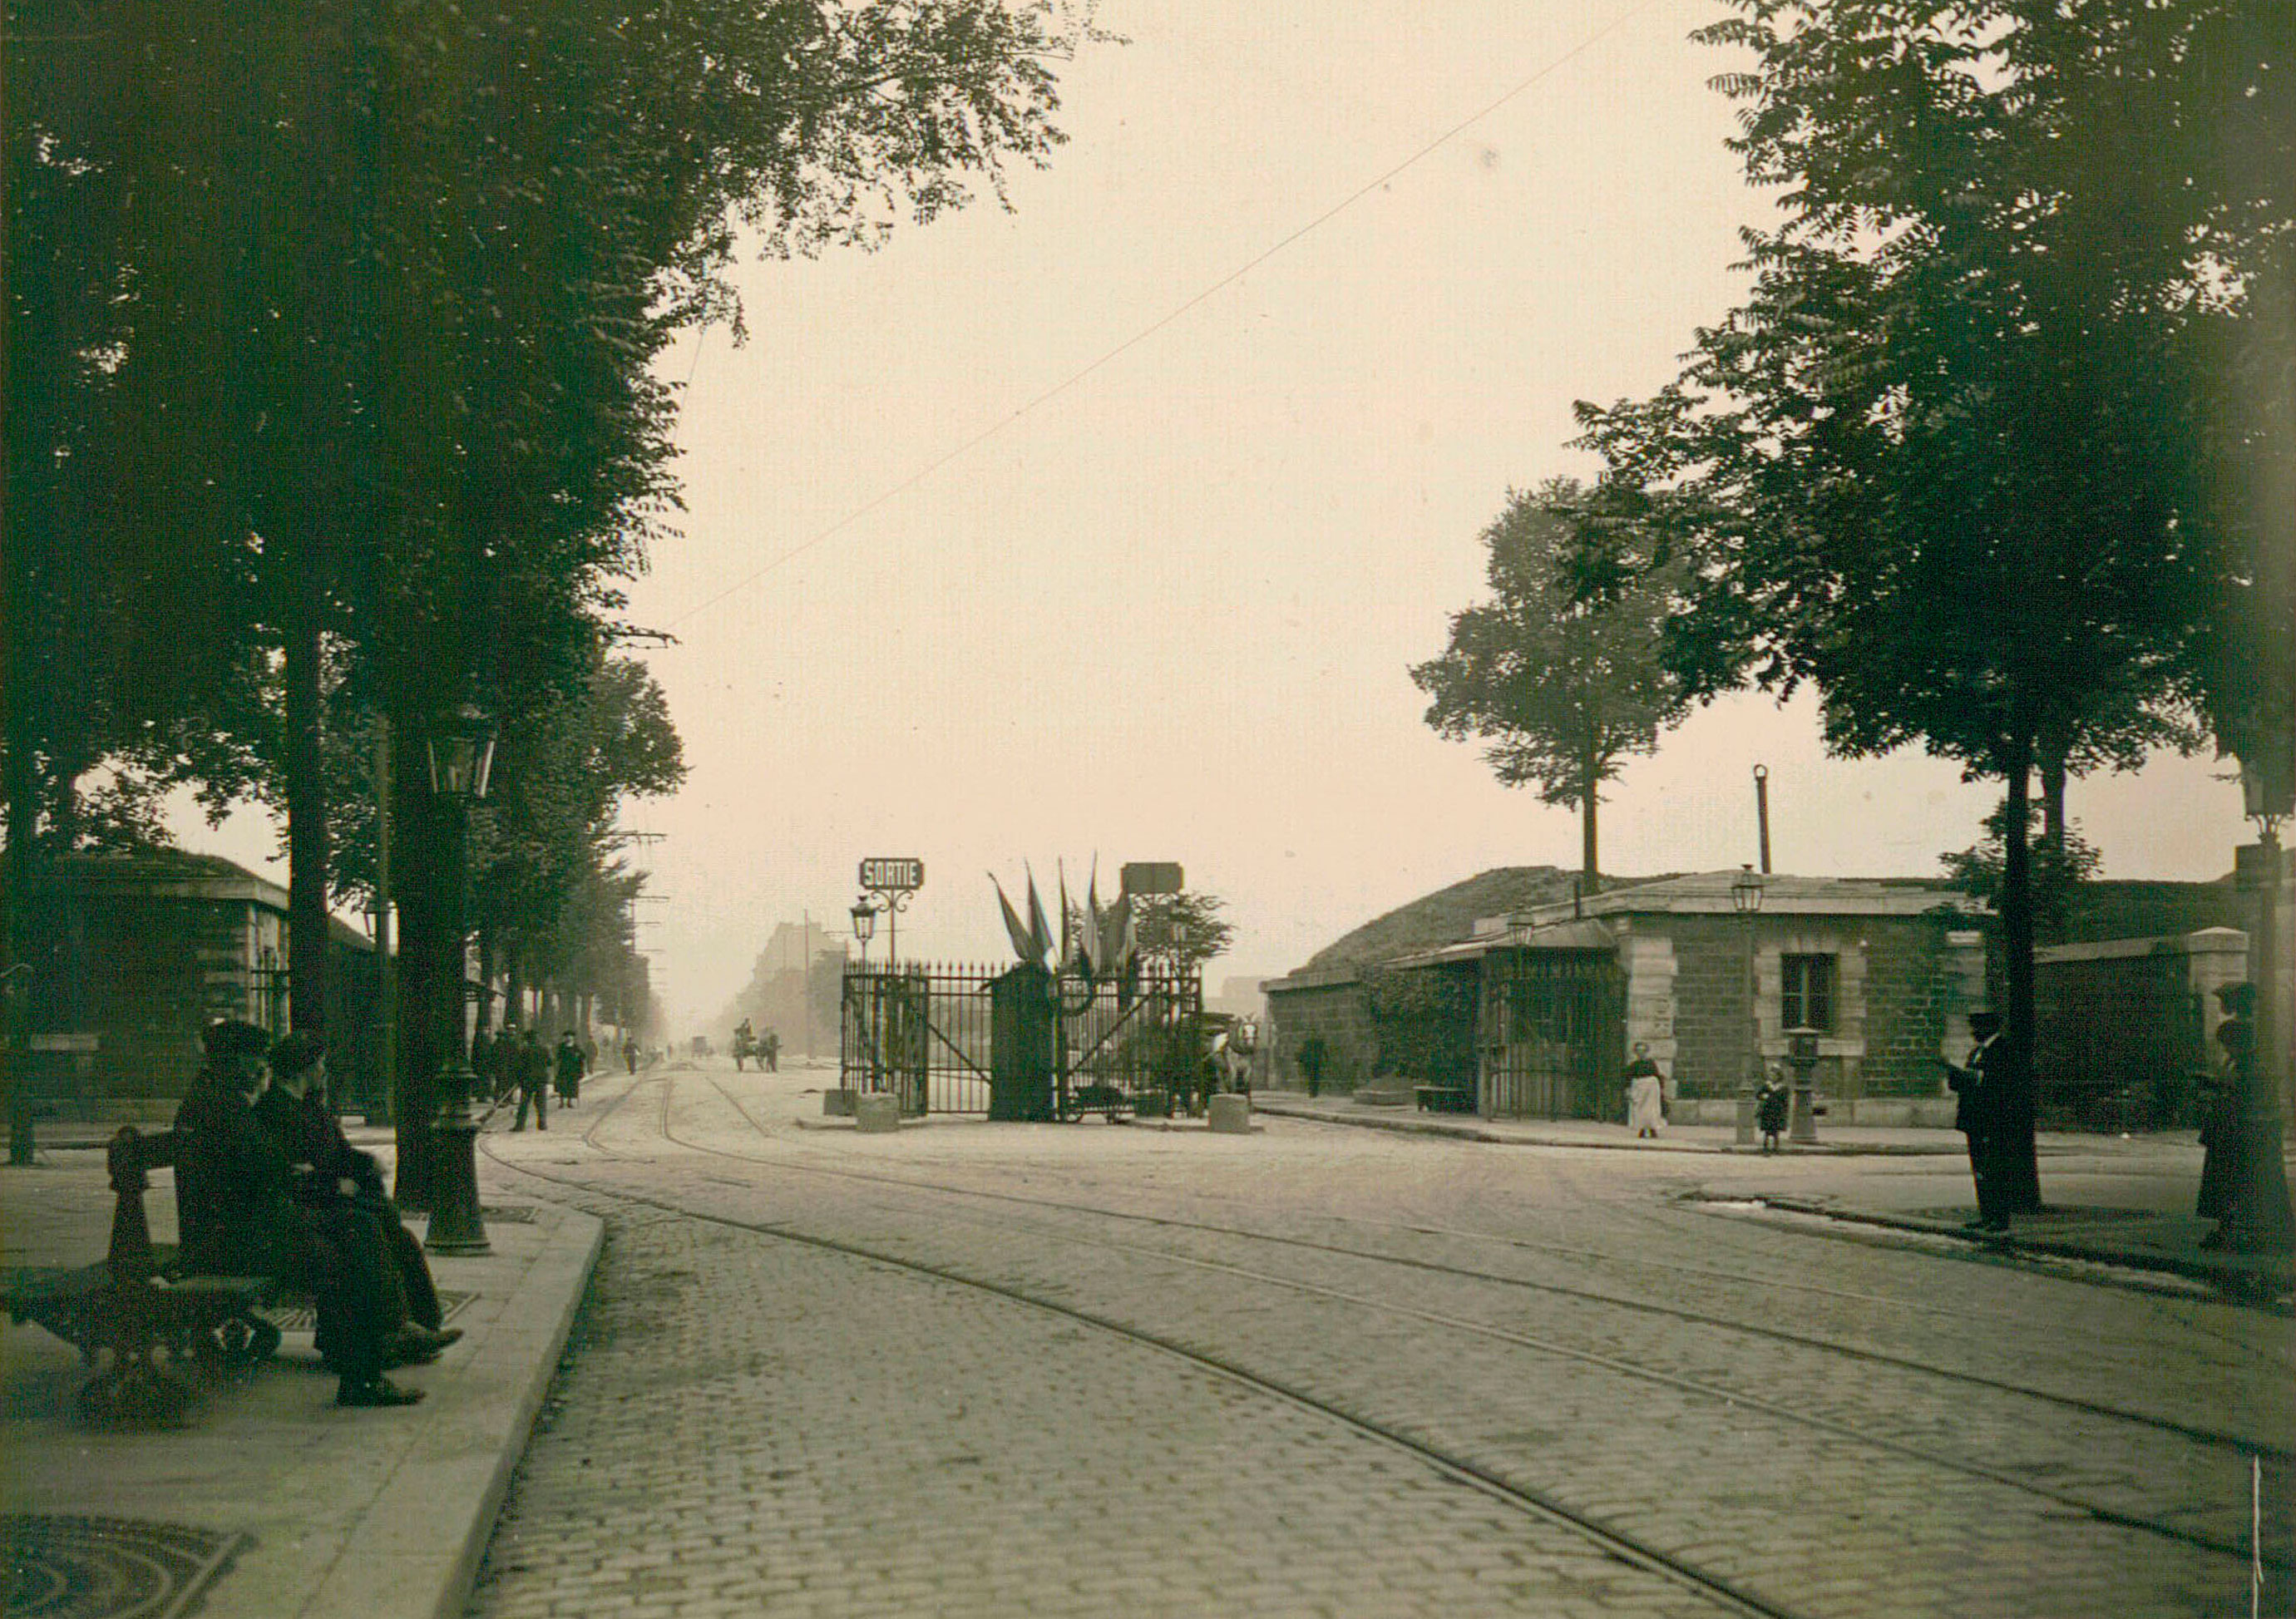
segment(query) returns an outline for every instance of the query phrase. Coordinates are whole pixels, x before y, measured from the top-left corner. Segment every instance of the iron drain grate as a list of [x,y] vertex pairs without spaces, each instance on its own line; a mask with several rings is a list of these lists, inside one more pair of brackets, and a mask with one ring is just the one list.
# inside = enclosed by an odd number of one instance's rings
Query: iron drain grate
[[490,1222],[532,1223],[536,1216],[536,1208],[533,1205],[518,1204],[500,1206],[483,1206],[481,1212],[484,1220]]
[[0,1536],[9,1550],[8,1571],[0,1610],[16,1619],[176,1619],[189,1612],[248,1539],[242,1534],[136,1520],[78,1516],[10,1515],[0,1517]]
[[[313,1331],[316,1326],[316,1308],[310,1304],[291,1305],[264,1307],[257,1312],[283,1331]],[[477,1296],[475,1293],[439,1288],[438,1294],[441,1307],[442,1319],[450,1321]],[[0,1615],[13,1615],[13,1608],[0,1608]]]

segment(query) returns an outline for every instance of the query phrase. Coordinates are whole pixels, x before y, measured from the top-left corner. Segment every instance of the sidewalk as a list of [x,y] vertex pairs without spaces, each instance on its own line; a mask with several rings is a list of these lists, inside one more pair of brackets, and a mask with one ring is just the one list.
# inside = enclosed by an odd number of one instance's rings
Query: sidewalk
[[2192,1213],[2203,1156],[2191,1132],[2133,1137],[2046,1132],[2038,1141],[2046,1209],[1998,1235],[1968,1229],[1976,1215],[1963,1139],[1956,1131],[1913,1127],[1820,1127],[1821,1141],[1771,1155],[1736,1143],[1729,1125],[1670,1126],[1660,1140],[1636,1140],[1621,1124],[1588,1120],[1524,1121],[1422,1114],[1406,1108],[1360,1105],[1350,1099],[1260,1092],[1252,1096],[1256,1114],[1487,1144],[1719,1157],[1688,1199],[1742,1217],[1826,1225],[1837,1235],[1893,1231],[1965,1246],[1972,1254],[2076,1262],[2123,1272],[2183,1277],[2247,1301],[2286,1304],[2296,1282],[2289,1256],[2238,1255],[2202,1247],[2214,1224]]
[[[1309,1098],[1297,1092],[1254,1092],[1254,1112],[1371,1128],[1450,1136],[1495,1144],[1581,1148],[1651,1152],[1738,1153],[1761,1157],[1759,1146],[1736,1144],[1732,1125],[1669,1124],[1659,1139],[1636,1139],[1620,1124],[1586,1119],[1520,1120],[1418,1112],[1408,1105],[1365,1106],[1345,1095]],[[1837,1156],[1963,1155],[1962,1135],[1950,1129],[1877,1126],[1828,1128],[1821,1119],[1819,1144],[1794,1149],[1797,1153]]]
[[[11,1542],[14,1603],[60,1615],[199,1613],[202,1619],[426,1619],[459,1614],[584,1293],[603,1232],[594,1217],[488,1188],[489,1255],[432,1260],[450,1323],[466,1334],[433,1365],[394,1372],[394,1379],[428,1392],[422,1405],[398,1410],[340,1410],[332,1404],[335,1384],[312,1351],[309,1318],[287,1319],[280,1353],[245,1380],[217,1385],[182,1426],[172,1429],[98,1428],[78,1417],[73,1400],[86,1374],[75,1350],[34,1326],[0,1325],[0,1530]],[[0,1168],[0,1264],[78,1266],[102,1258],[113,1206],[102,1156],[45,1141],[38,1166]],[[171,1177],[160,1172],[144,1200],[156,1241],[175,1237]],[[352,1131],[371,1147],[388,1132]]]

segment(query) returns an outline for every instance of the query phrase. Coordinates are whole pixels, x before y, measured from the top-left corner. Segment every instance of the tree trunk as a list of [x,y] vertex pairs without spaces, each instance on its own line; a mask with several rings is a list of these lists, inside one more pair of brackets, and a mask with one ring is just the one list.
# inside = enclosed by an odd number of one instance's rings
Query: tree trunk
[[1599,770],[1590,755],[1586,763],[1581,776],[1582,845],[1581,892],[1583,896],[1591,897],[1599,891],[1598,827]]
[[11,1164],[30,1165],[34,1151],[29,1048],[35,966],[31,920],[36,882],[34,839],[39,808],[37,776],[33,765],[34,725],[26,675],[29,661],[22,648],[29,638],[9,613],[22,599],[14,565],[9,565],[8,600],[0,603],[0,640],[6,641],[6,723],[4,789],[7,839],[4,880],[0,880],[0,1014],[5,1017],[4,1041],[0,1041],[0,1092],[8,1106]]
[[2039,750],[2038,765],[2042,793],[2042,859],[2036,884],[2036,940],[2053,944],[2063,942],[2070,926],[2071,908],[2070,875],[2066,860],[2067,840],[2066,794],[2067,769],[2063,748],[2045,743]]
[[2043,846],[2054,856],[2061,871],[2066,846],[2067,825],[2066,808],[2067,767],[2062,749],[2044,750],[2039,760],[2042,802]]
[[481,990],[477,1010],[477,1027],[482,1030],[490,1030],[496,1024],[493,991],[497,964],[497,951],[492,930],[481,929],[477,936],[477,977]]
[[439,1043],[441,977],[439,835],[429,792],[427,766],[418,744],[405,740],[421,733],[412,716],[391,726],[397,754],[394,771],[394,821],[403,837],[397,840],[395,878],[400,926],[397,1018],[398,1066],[393,1094],[398,1162],[394,1194],[401,1206],[418,1211],[429,1209],[432,1182],[432,1124],[438,1108],[435,1077],[442,1055]]
[[2035,945],[2030,801],[2034,745],[2030,732],[2013,738],[2008,750],[2004,838],[2005,857],[2001,912],[2005,999],[2002,1042],[2004,1092],[1996,1115],[1995,1172],[2003,1177],[2005,1207],[2011,1213],[2038,1213],[2042,1209],[2035,1138]]
[[320,573],[303,536],[290,550],[284,663],[285,760],[290,878],[289,959],[289,1026],[299,1034],[324,1034],[326,1018],[329,859],[326,796],[323,764],[323,707],[320,634]]

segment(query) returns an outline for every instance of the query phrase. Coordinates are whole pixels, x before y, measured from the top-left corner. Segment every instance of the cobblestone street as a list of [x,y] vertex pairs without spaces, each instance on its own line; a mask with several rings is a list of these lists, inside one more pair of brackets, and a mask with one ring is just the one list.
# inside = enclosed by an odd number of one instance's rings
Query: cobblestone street
[[[1034,1126],[939,1121],[886,1137],[823,1127],[819,1068],[766,1075],[687,1067],[599,1083],[545,1132],[482,1139],[490,1189],[571,1202],[607,1219],[605,1256],[472,1597],[472,1615],[1329,1614],[2245,1615],[2251,1610],[2251,1462],[2260,1461],[2263,1613],[2291,1611],[2296,1336],[2281,1313],[1973,1255],[1956,1246],[1736,1219],[1685,1198],[1815,1193],[1863,1176],[1935,1177],[1939,1206],[1967,1195],[1951,1159],[1742,1157],[1483,1147],[1275,1119],[1242,1138],[1181,1124]],[[2129,1168],[2100,1156],[2044,1166],[2054,1190]]]

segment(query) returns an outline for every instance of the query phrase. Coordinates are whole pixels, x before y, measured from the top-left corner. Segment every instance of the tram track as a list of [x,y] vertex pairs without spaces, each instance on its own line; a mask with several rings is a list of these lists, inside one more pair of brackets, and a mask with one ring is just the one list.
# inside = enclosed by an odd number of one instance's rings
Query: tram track
[[[2000,1487],[2103,1525],[2217,1557],[2248,1560],[2251,1548],[2218,1534],[2128,1511],[2008,1471],[1708,1381],[1498,1326],[1233,1263],[968,1210],[968,1222],[1202,1271],[1412,1321],[1648,1383],[1968,1479]],[[526,1167],[488,1153],[505,1168],[617,1200],[806,1244],[978,1288],[1171,1353],[1400,1446],[1467,1481],[1577,1526],[1618,1534],[1562,1503],[1345,1408],[1156,1332],[963,1271],[769,1222],[747,1221]],[[681,1150],[747,1165],[800,1170],[890,1190],[970,1198],[1271,1243],[1383,1264],[1404,1264],[1471,1280],[1554,1290],[1514,1278],[1301,1239],[1062,1201],[759,1157],[694,1141],[676,1132],[673,1110],[677,1075],[660,1075],[653,1132]],[[1990,1387],[2169,1434],[2187,1442],[2257,1454],[2263,1449],[2227,1435],[1984,1379]],[[635,1084],[586,1127],[583,1145],[609,1159],[644,1162],[598,1141],[599,1133],[636,1092]],[[715,1078],[703,1076],[729,1108],[769,1141],[773,1135]],[[1732,1330],[1745,1330],[1743,1323],[1670,1309],[1664,1313]],[[1807,1348],[1859,1353],[1824,1340],[1772,1333]],[[2280,1574],[2296,1567],[2296,1560],[2275,1549],[2263,1552],[2262,1561]],[[1890,1363],[1934,1376],[1964,1375],[1892,1357]],[[916,1206],[880,1205],[880,1213],[914,1214]],[[1604,1304],[1627,1302],[1567,1289]],[[1636,1543],[1643,1555],[1667,1555]]]
[[[882,1265],[988,1295],[1136,1345],[1347,1429],[1398,1453],[1492,1500],[1569,1533],[1599,1549],[1605,1555],[1699,1598],[1719,1611],[1762,1619],[1801,1619],[1798,1613],[1472,1461],[1447,1452],[1414,1436],[1226,1359],[1133,1324],[949,1268],[767,1222],[745,1220],[621,1189],[607,1187],[503,1158],[480,1138],[480,1149],[500,1168],[586,1195]],[[584,1144],[609,1157],[630,1161],[629,1156],[596,1144],[595,1134],[636,1091],[635,1084],[584,1132]],[[663,1139],[685,1146],[667,1130],[674,1078],[664,1075],[661,1109]]]
[[[1793,1330],[1671,1304],[1432,1260],[1177,1217],[806,1163],[789,1157],[761,1158],[676,1136],[668,1130],[668,1109],[665,1103],[661,1134],[685,1149],[739,1162],[875,1185],[960,1197],[1240,1239],[1550,1295],[1747,1336],[2052,1405],[2068,1410],[2161,1432],[2190,1442],[2296,1469],[2296,1450],[2175,1419]],[[775,1140],[723,1086],[710,1080],[721,1097],[769,1143]],[[1534,1250],[1562,1258],[1608,1258],[1598,1251],[1539,1244]]]
[[[971,1219],[991,1229],[1022,1230],[1040,1238],[1181,1265],[1400,1318],[1606,1371],[1814,1431],[1835,1439],[2000,1486],[2112,1525],[2229,1558],[2247,1558],[2251,1549],[2244,1544],[2115,1508],[1985,1464],[1898,1439],[1747,1392],[1513,1329],[1234,1263],[1153,1247],[1077,1234],[1073,1231],[972,1215]],[[666,1132],[665,1139],[686,1149],[762,1163]],[[2267,1551],[2262,1560],[2278,1569],[2296,1568],[2296,1559]],[[736,1100],[713,1079],[711,1084],[736,1111],[757,1125]],[[882,1184],[913,1189],[915,1183],[893,1177],[857,1177]],[[1191,1223],[1191,1230],[1218,1230],[1224,1234],[1257,1235]],[[2175,1436],[2197,1443],[2191,1434],[2170,1429]],[[2229,1441],[2245,1453],[2257,1453],[2244,1443]],[[1021,1199],[1041,1206],[1051,1200]]]

